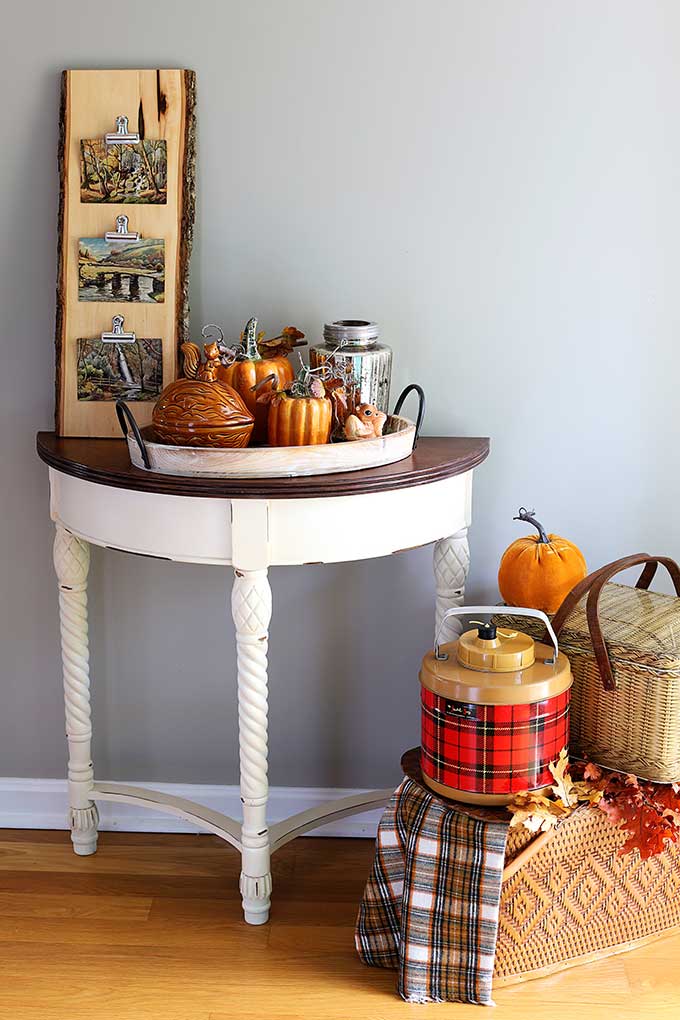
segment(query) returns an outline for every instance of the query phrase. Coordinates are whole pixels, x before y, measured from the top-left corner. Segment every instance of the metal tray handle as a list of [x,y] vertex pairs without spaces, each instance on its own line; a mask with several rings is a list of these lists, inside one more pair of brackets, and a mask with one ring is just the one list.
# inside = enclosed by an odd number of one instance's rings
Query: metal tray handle
[[546,664],[556,664],[559,652],[558,640],[547,615],[543,611],[522,607],[498,606],[462,606],[449,609],[443,615],[436,633],[434,652],[436,659],[444,660],[448,657],[446,653],[442,653],[440,647],[440,638],[443,625],[446,620],[454,616],[486,614],[492,615],[499,613],[505,615],[531,617],[539,619],[543,622],[550,637],[554,650],[554,658],[544,660]]
[[425,395],[421,386],[417,384],[410,384],[404,388],[397,400],[394,408],[393,415],[397,416],[400,412],[405,399],[411,391],[415,391],[418,395],[419,402],[413,446],[415,450],[417,443],[421,427],[425,412]]
[[145,468],[151,470],[151,464],[145,442],[142,436],[138,425],[131,410],[123,400],[120,399],[116,401],[116,411],[118,419],[124,438],[128,440],[128,425],[139,448]]

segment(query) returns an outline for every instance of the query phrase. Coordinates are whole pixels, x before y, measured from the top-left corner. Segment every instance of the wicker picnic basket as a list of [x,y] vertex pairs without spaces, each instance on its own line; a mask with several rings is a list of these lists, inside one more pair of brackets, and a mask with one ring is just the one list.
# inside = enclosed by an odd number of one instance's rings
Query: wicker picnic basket
[[[536,835],[520,825],[508,829],[503,872],[493,979],[494,987],[538,978],[571,967],[627,951],[680,930],[680,845],[668,841],[664,852],[642,861],[637,850],[622,856],[619,851],[627,836],[597,808],[583,804],[554,828]],[[510,820],[506,809],[469,805],[438,797],[457,812],[467,813],[481,819]],[[408,777],[423,786],[419,747],[403,754],[402,767]]]
[[537,978],[565,968],[636,948],[654,939],[680,931],[680,847],[670,842],[663,853],[642,861],[637,850],[622,857],[617,853],[626,836],[601,811],[585,805],[566,818],[558,828],[533,838],[522,826],[509,830],[501,897],[494,969],[494,986]]
[[[680,782],[680,568],[671,558],[638,554],[617,560],[592,573],[570,592],[551,622],[570,661],[574,679],[571,702],[570,752],[614,770],[631,773],[656,783]],[[659,563],[666,567],[675,585],[676,596],[652,593],[647,590]],[[610,582],[611,578],[625,569],[645,564],[635,588]],[[543,636],[540,623],[522,621],[523,628],[538,640]],[[500,626],[513,623],[511,608],[508,613],[494,619]]]

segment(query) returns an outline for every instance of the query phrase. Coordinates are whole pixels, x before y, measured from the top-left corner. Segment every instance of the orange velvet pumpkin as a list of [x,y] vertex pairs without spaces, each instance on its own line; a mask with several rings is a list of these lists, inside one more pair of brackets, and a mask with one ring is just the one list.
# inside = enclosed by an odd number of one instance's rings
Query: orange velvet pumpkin
[[542,526],[533,516],[533,512],[521,508],[515,520],[525,521],[537,528],[539,534],[526,536],[513,542],[503,554],[499,568],[498,581],[499,590],[505,602],[511,606],[521,606],[538,609],[550,614],[554,614],[573,587],[586,576],[587,570],[585,559],[578,546],[559,536],[546,533]]
[[[287,357],[282,355],[265,358],[259,353],[256,334],[257,320],[252,318],[246,325],[244,339],[244,349],[245,357],[227,366],[221,364],[217,373],[218,380],[226,383],[237,391],[254,417],[253,443],[262,444],[267,442],[267,426],[270,404],[262,402],[257,403],[257,398],[272,388],[282,389],[294,379],[294,371]],[[275,376],[271,383],[261,386],[256,393],[253,388],[268,376]]]
[[324,444],[329,441],[332,421],[332,403],[327,397],[286,397],[273,400],[267,405],[269,409],[268,428],[268,441],[270,446],[299,446]]

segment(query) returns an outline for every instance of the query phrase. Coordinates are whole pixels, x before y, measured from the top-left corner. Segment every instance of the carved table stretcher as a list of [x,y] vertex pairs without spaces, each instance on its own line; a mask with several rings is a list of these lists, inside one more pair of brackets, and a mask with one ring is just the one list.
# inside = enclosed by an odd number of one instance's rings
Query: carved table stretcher
[[[448,607],[462,604],[469,563],[467,532],[470,523],[472,470],[488,456],[488,439],[423,438],[409,458],[392,465],[350,473],[282,479],[206,479],[156,474],[132,467],[123,440],[60,438],[45,432],[37,434],[38,455],[49,465],[51,517],[55,523],[54,563],[58,579],[66,719],[71,836],[76,854],[93,854],[97,843],[97,800],[123,801],[173,814],[216,834],[241,851],[242,866],[240,885],[246,922],[257,925],[268,920],[271,891],[270,854],[292,839],[326,822],[385,805],[393,790],[372,791],[329,802],[268,827],[266,817],[268,791],[267,730],[267,644],[272,605],[268,566],[352,561],[382,556],[434,542],[437,624]],[[95,782],[92,760],[87,595],[90,544],[172,561],[229,565],[234,571],[231,605],[237,646],[240,786],[243,809],[241,822],[193,802],[139,787]],[[451,640],[458,634],[455,618],[441,639]],[[361,530],[346,528],[347,519],[361,519]]]

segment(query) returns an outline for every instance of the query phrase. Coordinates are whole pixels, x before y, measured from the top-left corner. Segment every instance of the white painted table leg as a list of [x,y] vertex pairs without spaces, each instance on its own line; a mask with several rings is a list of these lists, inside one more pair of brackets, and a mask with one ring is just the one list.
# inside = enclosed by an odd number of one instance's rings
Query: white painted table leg
[[243,805],[242,844],[242,867],[240,884],[245,920],[251,924],[263,924],[268,920],[272,885],[270,866],[270,840],[266,817],[268,792],[267,731],[268,722],[267,671],[268,628],[272,611],[272,599],[266,569],[246,571],[235,569],[232,597],[232,613],[236,631],[238,680],[240,779],[241,800]]
[[71,837],[75,853],[81,855],[93,854],[96,850],[98,816],[97,807],[90,797],[94,780],[91,752],[91,723],[87,599],[87,579],[90,558],[89,545],[57,525],[54,546],[54,563],[59,583],[59,600],[66,725],[69,752],[68,773]]
[[[441,539],[435,544],[433,558],[436,592],[436,608],[435,635],[439,633],[439,629],[443,615],[450,608],[463,605],[466,579],[468,574],[470,559],[466,527],[452,536]],[[460,617],[454,617],[446,621],[439,639],[442,644],[455,640],[463,632],[463,624]]]

